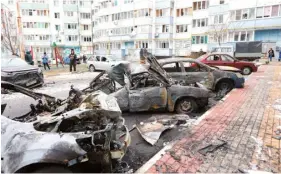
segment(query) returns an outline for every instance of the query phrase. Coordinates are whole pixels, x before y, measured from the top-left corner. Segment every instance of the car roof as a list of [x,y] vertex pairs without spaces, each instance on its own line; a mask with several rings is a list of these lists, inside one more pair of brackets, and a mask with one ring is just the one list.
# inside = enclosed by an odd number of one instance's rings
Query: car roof
[[157,61],[161,64],[164,64],[176,62],[182,61],[180,62],[184,61],[188,61],[192,62],[201,63],[195,59],[189,58],[175,57],[176,58],[171,58],[161,59]]

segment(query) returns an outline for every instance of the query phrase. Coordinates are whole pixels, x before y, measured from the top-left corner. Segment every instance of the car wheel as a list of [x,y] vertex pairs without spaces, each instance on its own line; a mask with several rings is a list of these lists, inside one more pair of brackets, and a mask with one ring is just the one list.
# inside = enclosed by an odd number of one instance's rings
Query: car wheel
[[244,67],[242,70],[242,74],[244,75],[248,75],[251,74],[252,70],[250,67]]
[[71,173],[73,172],[69,169],[65,167],[61,166],[50,166],[48,167],[43,167],[35,170],[31,173]]
[[95,71],[95,67],[92,65],[90,65],[89,70],[90,72],[94,72]]
[[234,83],[232,81],[228,80],[225,80],[221,81],[217,84],[216,89],[217,92],[223,92],[227,93],[231,91],[234,87]]
[[198,106],[194,99],[192,98],[184,98],[180,100],[179,100],[176,105],[176,112],[179,114],[187,114],[197,111],[198,107]]

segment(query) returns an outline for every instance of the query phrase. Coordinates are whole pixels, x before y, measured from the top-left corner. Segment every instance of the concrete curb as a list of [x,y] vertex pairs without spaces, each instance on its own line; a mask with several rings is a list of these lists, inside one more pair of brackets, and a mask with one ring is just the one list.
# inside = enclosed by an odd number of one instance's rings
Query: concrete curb
[[[163,156],[166,152],[166,151],[171,149],[179,140],[175,140],[177,141],[172,142],[169,144],[165,146],[149,160],[143,165],[135,172],[133,173],[144,173],[150,169],[160,158],[161,160],[162,154]],[[199,118],[194,122],[192,126],[196,126],[197,125],[210,114],[214,107],[213,107],[206,112]],[[232,92],[238,90],[235,88],[220,100],[219,103],[221,103],[225,101],[231,94]]]

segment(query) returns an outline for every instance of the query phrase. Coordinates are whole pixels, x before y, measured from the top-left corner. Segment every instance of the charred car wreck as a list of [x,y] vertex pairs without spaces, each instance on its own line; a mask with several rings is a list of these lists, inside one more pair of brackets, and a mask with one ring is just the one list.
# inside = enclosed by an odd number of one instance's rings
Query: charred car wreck
[[[184,86],[176,83],[170,78],[168,76],[166,72],[160,65],[155,58],[150,53],[147,59],[150,65],[137,65],[123,62],[113,67],[109,73],[109,76],[124,87],[109,95],[116,97],[120,108],[123,111],[137,112],[142,111],[153,111],[158,110],[181,113],[187,114],[190,113],[195,112],[200,108],[207,106],[208,102],[209,95],[209,91],[207,89],[203,88],[188,86]],[[124,73],[130,82],[125,83]]]
[[[2,81],[2,88],[7,88],[15,90],[32,97],[39,101],[36,106],[31,105],[31,112],[14,120],[1,116],[1,130],[2,140],[1,145],[2,171],[5,173],[12,173],[19,172],[27,173],[31,172],[40,173],[60,173],[83,172],[126,172],[126,164],[121,161],[131,140],[129,132],[121,115],[121,111],[114,97],[108,95],[100,91],[96,91],[85,95],[82,91],[78,92],[73,88],[69,97],[65,100],[59,100],[54,97],[39,93],[36,93],[25,88]],[[121,139],[117,136],[123,133],[126,135]]]

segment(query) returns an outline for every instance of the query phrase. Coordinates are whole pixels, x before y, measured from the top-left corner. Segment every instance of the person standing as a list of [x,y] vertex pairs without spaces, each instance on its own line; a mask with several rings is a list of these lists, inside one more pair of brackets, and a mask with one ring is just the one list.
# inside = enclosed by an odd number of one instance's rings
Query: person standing
[[48,63],[48,57],[45,51],[44,54],[42,58],[43,65],[45,70],[46,70],[46,65],[50,71],[50,67]]
[[71,49],[71,54],[69,55],[70,61],[70,72],[72,72],[72,66],[74,69],[75,72],[76,70],[76,62],[77,56],[74,51],[74,49]]
[[25,55],[25,60],[28,64],[33,65],[32,57],[30,53],[30,51],[27,51]]
[[276,56],[274,56],[274,52],[271,47],[268,52],[268,57],[271,62],[272,60],[272,58]]

